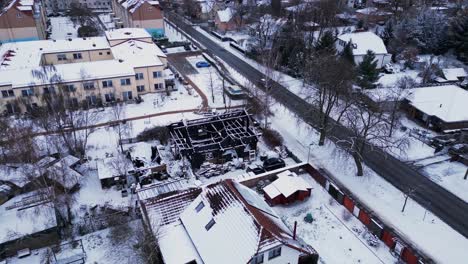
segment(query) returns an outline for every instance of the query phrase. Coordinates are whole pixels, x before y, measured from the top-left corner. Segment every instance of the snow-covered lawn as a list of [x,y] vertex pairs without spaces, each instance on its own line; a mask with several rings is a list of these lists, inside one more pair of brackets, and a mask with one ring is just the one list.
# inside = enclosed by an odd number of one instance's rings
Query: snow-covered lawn
[[50,38],[53,39],[59,39],[76,38],[77,36],[78,24],[76,27],[73,23],[69,18],[70,17],[50,17],[50,19],[52,31]]
[[[388,248],[381,241],[377,240],[377,246],[373,247],[368,244],[366,238],[372,236],[366,229],[364,225],[341,205],[336,202],[321,186],[308,175],[301,176],[313,186],[311,197],[303,202],[297,202],[291,205],[273,207],[292,230],[296,220],[298,224],[298,235],[317,250],[323,263],[395,263],[396,259],[390,252]],[[307,213],[311,213],[315,220],[310,224],[303,220]]]
[[[198,74],[191,74],[187,77],[194,82],[207,97],[209,106],[212,107],[235,106],[244,104],[244,100],[232,100],[227,94],[223,92],[223,83],[222,78],[214,67],[200,68],[196,68],[195,63],[206,60],[201,56],[193,56],[186,58],[189,63],[197,70]],[[224,85],[227,86],[230,84],[225,80]]]

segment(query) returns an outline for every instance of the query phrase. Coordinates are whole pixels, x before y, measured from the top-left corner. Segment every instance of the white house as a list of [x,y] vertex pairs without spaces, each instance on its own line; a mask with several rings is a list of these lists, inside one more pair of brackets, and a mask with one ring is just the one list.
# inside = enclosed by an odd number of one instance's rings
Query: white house
[[357,65],[362,61],[368,50],[374,52],[377,62],[377,68],[381,68],[385,65],[391,62],[391,54],[388,53],[385,45],[382,39],[378,36],[372,32],[356,32],[339,35],[335,45],[338,52],[342,52],[348,42],[352,42],[353,53],[354,57],[354,61]]
[[157,235],[160,249],[165,263],[170,264],[195,263],[214,264],[220,263],[229,264],[245,263],[256,264],[262,263],[275,264],[317,263],[318,255],[316,251],[296,236],[295,231],[290,231],[280,218],[257,193],[246,187],[231,180],[225,180],[220,182],[199,188],[194,188],[147,199],[140,202],[144,220]]

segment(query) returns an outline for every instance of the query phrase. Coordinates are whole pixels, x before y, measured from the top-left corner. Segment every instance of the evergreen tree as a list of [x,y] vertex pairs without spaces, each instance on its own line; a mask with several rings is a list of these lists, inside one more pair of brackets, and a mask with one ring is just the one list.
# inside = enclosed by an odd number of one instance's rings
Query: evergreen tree
[[358,66],[358,83],[361,87],[365,89],[369,89],[374,87],[374,83],[378,80],[379,73],[377,67],[377,62],[375,56],[375,55],[372,51],[368,50],[362,61]]
[[331,31],[326,31],[317,42],[317,44],[315,46],[315,51],[319,53],[336,54],[335,43],[335,39]]
[[449,47],[453,48],[458,56],[459,59],[467,63],[468,63],[468,9],[465,10],[453,20],[449,28],[448,36],[449,42]]
[[354,66],[355,64],[354,60],[353,49],[352,43],[350,40],[345,46],[341,54],[342,58],[348,62],[352,65]]

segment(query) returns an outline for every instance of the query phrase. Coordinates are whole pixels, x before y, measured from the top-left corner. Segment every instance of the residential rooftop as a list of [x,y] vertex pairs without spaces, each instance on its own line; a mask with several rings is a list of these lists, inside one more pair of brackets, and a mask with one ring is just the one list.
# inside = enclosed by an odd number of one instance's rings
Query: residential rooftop
[[376,54],[386,54],[388,53],[385,45],[382,39],[373,32],[365,31],[367,32],[356,32],[343,34],[338,36],[338,39],[343,41],[347,43],[350,41],[354,44],[353,51],[353,55],[365,55],[369,49]]
[[468,91],[465,90],[455,85],[447,85],[445,86],[424,87],[411,89],[407,98],[410,104],[414,107],[430,116],[435,116],[446,122],[451,122],[468,121]]

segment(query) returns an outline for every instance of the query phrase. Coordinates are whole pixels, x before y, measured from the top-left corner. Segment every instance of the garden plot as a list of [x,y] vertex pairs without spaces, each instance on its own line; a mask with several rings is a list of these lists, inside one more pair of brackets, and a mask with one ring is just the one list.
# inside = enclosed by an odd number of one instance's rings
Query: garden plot
[[[187,77],[195,83],[195,84],[207,97],[209,106],[212,107],[236,106],[244,104],[244,100],[233,100],[224,92],[223,87],[223,79],[217,71],[213,66],[205,68],[196,68],[199,74],[191,74]],[[195,64],[200,61],[206,61],[203,56],[193,56],[191,57],[187,57],[187,61],[194,67],[196,67]],[[225,87],[229,85],[229,82],[225,80],[224,85]]]
[[[285,206],[277,206],[273,208],[278,212],[289,227],[293,230],[294,222],[297,222],[297,230],[300,237],[317,250],[323,263],[395,263],[396,259],[390,252],[383,242],[375,238],[358,219],[353,216],[343,206],[339,204],[318,184],[309,175],[300,175],[313,186],[311,196],[303,202],[298,202]],[[314,221],[311,223],[304,222],[304,218],[308,213],[312,214]]]
[[[143,227],[139,219],[122,226],[109,228],[85,235],[80,237],[76,237],[75,240],[81,240],[85,251],[86,257],[85,263],[93,264],[136,263],[145,263],[145,258],[141,253],[139,241],[142,235]],[[49,263],[45,261],[48,248],[43,248],[36,250],[32,250],[31,255],[27,257],[21,258],[14,257],[7,259],[7,264],[32,264]],[[68,252],[64,251],[57,254],[57,261],[59,261],[61,256],[66,255],[70,257],[73,253],[83,251],[74,249],[73,252]],[[117,228],[121,228],[126,231],[126,235],[118,234],[116,237],[115,230]],[[67,262],[56,262],[59,263],[69,263]],[[55,263],[53,260],[51,263]]]

